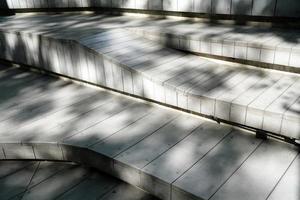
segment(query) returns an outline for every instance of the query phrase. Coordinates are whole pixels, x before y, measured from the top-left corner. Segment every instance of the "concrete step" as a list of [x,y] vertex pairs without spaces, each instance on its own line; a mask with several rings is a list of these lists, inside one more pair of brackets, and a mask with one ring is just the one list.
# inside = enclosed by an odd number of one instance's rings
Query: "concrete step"
[[156,198],[143,191],[118,180],[115,178],[88,167],[69,162],[37,161],[0,161],[0,171],[1,175],[0,182],[0,195],[1,199],[12,199],[16,200],[25,199],[77,199],[90,199],[113,200],[121,199],[128,200],[148,200],[152,199],[155,200]]
[[[52,19],[43,15],[24,15],[24,18],[18,16],[9,18],[0,24],[1,32],[1,58],[7,60],[36,67],[83,81],[102,86],[174,107],[228,122],[297,139],[300,139],[299,111],[300,83],[298,74],[261,69],[251,66],[220,61],[215,59],[207,59],[170,48],[156,42],[140,37],[125,29],[127,27],[146,23],[145,19],[134,19],[123,17],[112,17],[92,15],[87,16],[67,14],[65,15],[54,15]],[[123,28],[119,28],[123,20],[131,20]],[[24,21],[30,21],[33,25],[28,27]],[[9,27],[9,31],[3,29]]]
[[245,26],[233,25],[220,25],[195,22],[187,23],[183,21],[177,23],[170,26],[161,26],[153,25],[130,28],[127,29],[150,40],[165,44],[170,47],[211,57],[215,57],[236,62],[247,63],[261,67],[285,71],[291,72],[300,73],[300,45],[299,40],[300,32],[297,30],[282,29],[266,27],[264,28]]
[[[79,107],[67,101],[63,114],[58,115],[52,111],[60,107],[50,98],[53,106],[43,113],[44,117],[36,121],[32,115],[18,122],[31,122],[22,128],[17,127],[7,135],[4,131],[0,133],[0,160],[17,160],[15,159],[70,161],[93,167],[140,188],[159,198],[166,200],[195,199],[250,199],[264,200],[269,197],[280,200],[288,194],[291,200],[299,199],[298,185],[299,181],[297,174],[299,163],[299,149],[289,144],[271,140],[263,140],[255,137],[253,133],[215,122],[199,117],[133,98],[106,91],[98,88],[87,88],[96,91],[101,97],[110,97],[112,103],[106,103],[99,108],[92,105],[103,105],[103,98],[90,98],[90,105]],[[87,183],[88,172],[77,167],[67,170],[58,166],[46,171],[43,164],[38,165],[34,163],[27,164],[23,162],[20,166],[11,163],[9,169],[0,162],[0,189],[9,187],[8,182],[21,186],[16,189],[11,188],[0,194],[1,198],[22,194],[29,199],[36,198],[40,199],[40,195],[53,198],[60,194],[62,199],[76,195],[91,195],[95,192],[102,192],[98,185]],[[130,190],[127,195],[125,188],[122,199],[133,199],[140,196]],[[30,111],[25,109],[8,120],[13,124],[19,115]],[[85,95],[84,90],[78,90],[73,86],[73,93]],[[51,80],[39,79],[45,85],[51,84]],[[43,89],[45,94],[53,91],[54,87]],[[91,192],[78,193],[83,188]],[[22,98],[22,94],[16,93],[15,97]],[[12,109],[6,108],[1,114]],[[61,88],[56,85],[58,94]],[[35,175],[32,177],[31,171],[35,171]],[[0,89],[6,85],[1,83]]]

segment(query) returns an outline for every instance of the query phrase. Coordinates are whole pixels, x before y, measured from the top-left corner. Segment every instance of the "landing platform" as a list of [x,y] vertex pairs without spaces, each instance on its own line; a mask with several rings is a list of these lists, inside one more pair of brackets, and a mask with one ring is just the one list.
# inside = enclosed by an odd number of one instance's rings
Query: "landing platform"
[[258,139],[251,133],[226,125],[220,124],[195,116],[124,96],[98,89],[75,84],[70,82],[14,68],[1,67],[0,78],[0,111],[1,115],[0,126],[0,138],[1,144],[0,159],[15,159],[56,160],[77,162],[94,167],[142,189],[164,200],[203,199],[216,199],[229,200],[236,199],[279,200],[284,199],[299,200],[300,166],[299,148],[273,140],[264,140]]

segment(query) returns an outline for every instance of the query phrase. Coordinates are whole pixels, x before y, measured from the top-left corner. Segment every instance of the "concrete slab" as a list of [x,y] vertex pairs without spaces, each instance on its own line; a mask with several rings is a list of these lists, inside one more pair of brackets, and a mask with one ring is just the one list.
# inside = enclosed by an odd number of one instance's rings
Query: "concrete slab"
[[153,134],[116,157],[119,162],[122,162],[136,167],[141,168],[145,166],[160,155],[189,135],[190,135],[193,130],[200,125],[203,121],[199,119],[193,119],[188,116],[180,116],[170,123],[157,131]]
[[[283,198],[287,198],[293,200],[299,199],[300,197],[299,190],[298,192],[299,184],[299,176],[296,175],[299,173],[300,162],[299,155],[297,157],[289,167],[285,173],[281,178],[281,179],[278,184],[269,196],[268,199],[273,200],[275,200]],[[296,184],[291,184],[294,183]]]
[[194,0],[194,12],[205,13],[211,13],[211,0]]
[[102,154],[112,157],[114,157],[138,143],[147,137],[154,133],[161,128],[165,126],[173,120],[179,115],[177,114],[172,115],[168,112],[164,112],[155,110],[150,114],[139,120],[135,123],[122,130],[115,134],[109,137],[103,141],[95,144],[90,147],[93,150]]
[[253,136],[248,135],[241,133],[234,132],[229,135],[221,142],[211,151],[203,158],[182,176],[177,180],[173,183],[172,190],[172,195],[173,199],[181,199],[180,197],[188,199],[191,194],[199,198],[208,199],[216,192],[231,175],[235,173],[235,170],[239,168],[240,166],[262,141],[258,140],[253,140]]
[[[132,104],[134,105],[128,107],[127,109],[123,111],[118,114],[111,117],[98,124],[95,125],[64,140],[64,143],[84,147],[92,145],[106,138],[119,131],[147,115],[151,111],[151,107],[149,105],[137,104]],[[130,114],[134,111],[134,115]],[[101,130],[100,132],[98,131]]]
[[[297,154],[292,149],[292,147],[283,147],[281,143],[276,144],[272,142],[265,142],[260,146],[259,146],[251,156],[247,160],[236,172],[214,195],[211,199],[233,199],[237,198],[252,199],[266,199],[275,186],[289,166],[289,165],[295,158]],[[251,176],[251,180],[245,181],[245,177],[248,177]],[[251,175],[255,174],[255,176]]]
[[[281,79],[269,89],[263,93],[252,102],[248,105],[247,109],[246,124],[251,126],[253,127],[262,128],[263,117],[263,113],[260,111],[264,110],[287,90],[297,81],[296,77],[294,78],[289,77],[289,78],[284,77]],[[274,122],[276,123],[280,123],[280,121],[278,122]]]
[[[8,199],[13,197],[18,194],[26,191],[27,186],[30,182],[32,175],[32,171],[33,171],[38,167],[38,163],[34,163],[30,165],[29,165],[26,167],[17,172],[10,176],[5,177],[0,180],[1,190],[0,198],[3,199]],[[18,187],[19,188],[14,188],[10,186],[12,185],[17,185]]]
[[[141,187],[148,191],[163,199],[167,199],[171,192],[170,189],[171,189],[170,185],[180,177],[187,171],[196,163],[200,160],[210,151],[231,131],[230,127],[217,127],[215,123],[206,122],[199,127],[190,135],[176,145],[161,156],[156,159],[143,168],[141,176]],[[173,166],[171,168],[167,166]]]

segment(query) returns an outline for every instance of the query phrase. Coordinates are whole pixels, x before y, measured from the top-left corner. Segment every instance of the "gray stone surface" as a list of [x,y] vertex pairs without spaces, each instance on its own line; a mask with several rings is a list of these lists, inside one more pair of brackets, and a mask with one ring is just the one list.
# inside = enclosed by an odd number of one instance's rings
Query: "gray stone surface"
[[205,13],[211,13],[211,0],[194,0],[194,12]]
[[[227,126],[210,122],[201,118],[122,96],[110,94],[102,90],[88,88],[53,79],[37,78],[35,82],[38,89],[38,80],[44,85],[43,90],[36,92],[36,99],[24,98],[35,105],[40,100],[47,99],[52,96],[58,99],[68,95],[69,100],[57,101],[52,105],[52,109],[46,110],[43,116],[38,120],[31,120],[36,116],[28,115],[28,128],[20,128],[12,135],[1,133],[1,146],[6,159],[45,159],[77,162],[95,168],[141,188],[163,199],[203,199],[223,197],[230,199],[240,195],[248,199],[259,198],[266,199],[269,194],[274,191],[273,198],[280,198],[284,193],[283,188],[289,187],[291,199],[298,196],[296,187],[290,187],[285,184],[297,181],[291,176],[297,168],[297,160],[298,150],[289,145],[271,140],[263,142],[250,133]],[[35,163],[18,165],[10,163],[10,170],[0,163],[0,181],[6,192],[0,194],[16,199],[25,198],[49,199],[58,198],[65,199],[101,197],[105,199],[121,199],[147,199],[151,197],[122,184],[111,185],[109,180],[90,173],[88,169],[72,165],[63,165],[40,162],[36,167],[27,168]],[[14,79],[8,77],[27,74],[19,70],[2,69],[0,73],[1,88],[9,85],[14,88]],[[268,88],[273,86],[272,80],[252,74],[254,83],[251,87],[260,88],[261,84]],[[297,109],[297,104],[295,100],[285,112],[285,116],[291,117],[291,109]],[[71,109],[72,99],[83,96],[87,97]],[[236,73],[227,84],[233,84],[242,77],[240,73]],[[243,90],[244,86],[237,84],[228,97],[235,96],[234,91]],[[287,93],[294,93],[297,89],[296,81],[287,89]],[[27,104],[2,107],[1,113]],[[271,105],[281,104],[285,94],[273,101]],[[15,172],[23,177],[18,179],[16,174],[10,179],[5,174]],[[19,184],[18,189],[8,186],[7,182]],[[12,120],[20,114],[16,111],[8,121]],[[22,98],[22,93],[14,93],[15,97]],[[67,88],[59,89],[65,83]],[[55,113],[56,106],[60,109]],[[281,76],[277,75],[277,82]],[[52,124],[59,124],[52,128]],[[89,192],[79,192],[84,190]]]
[[[38,163],[32,163],[22,169],[21,169],[9,176],[6,176],[0,179],[0,183],[1,189],[0,198],[3,199],[8,199],[13,197],[18,194],[26,191],[28,183],[29,184],[30,183],[32,175],[32,171],[34,171],[38,165]],[[14,188],[10,186],[12,185],[15,185],[19,187]]]
[[199,119],[194,119],[189,116],[179,116],[178,118],[162,128],[157,131],[149,137],[138,143],[126,151],[117,156],[116,159],[121,162],[134,166],[138,168],[142,168],[153,160],[189,135],[190,135],[193,130],[203,123],[203,121]]
[[0,195],[1,199],[52,199],[104,199],[111,200],[115,199],[136,200],[145,200],[156,199],[156,198],[141,190],[100,172],[94,169],[66,162],[58,162],[38,161],[34,162],[28,161],[1,161],[0,166],[1,173],[3,176],[0,180]]
[[265,16],[273,16],[274,14],[275,9],[275,5],[276,1],[274,0],[254,0],[253,2],[252,15]]
[[162,10],[163,6],[163,0],[150,0],[149,3],[149,9],[152,10]]
[[[270,96],[265,93],[268,88],[256,88],[261,82],[254,85],[249,76],[255,75],[254,80],[267,77],[276,79],[277,73],[266,70],[255,70],[249,67],[243,75],[244,65],[237,69],[233,65],[228,63],[220,64],[214,61],[210,61],[171,49],[134,34],[138,32],[148,38],[156,40],[163,40],[160,42],[183,48],[190,48],[211,54],[231,56],[242,59],[250,59],[284,65],[297,62],[297,47],[284,40],[290,37],[295,38],[298,33],[292,34],[282,30],[276,33],[260,28],[251,29],[237,26],[238,32],[233,31],[229,26],[209,26],[195,23],[185,24],[178,20],[169,19],[163,20],[137,19],[125,16],[115,18],[111,17],[91,16],[90,21],[77,15],[58,15],[54,17],[62,22],[50,25],[56,20],[45,20],[45,24],[36,22],[37,16],[30,18],[37,26],[30,26],[26,29],[17,17],[12,19],[12,28],[16,31],[26,30],[22,36],[26,43],[26,57],[29,64],[40,65],[49,70],[120,91],[136,95],[189,110],[256,127],[269,129],[272,124],[269,119],[264,120],[264,106],[258,107],[258,117],[251,117],[249,112],[245,121],[247,109],[257,109],[250,104],[260,96]],[[286,96],[287,92],[283,82],[278,82],[278,86],[282,87],[281,91],[274,93],[274,99],[269,98],[270,102],[274,101],[280,96]],[[14,47],[14,43],[20,39],[10,32],[8,46]],[[7,58],[11,59],[15,48],[7,49]],[[297,120],[285,117],[283,123],[285,128],[286,121],[293,124]],[[279,111],[278,115],[274,112],[269,114],[280,118],[287,109]],[[41,43],[43,47],[41,53],[42,60],[36,54]],[[45,33],[41,40],[36,39],[40,37],[34,33]],[[273,128],[276,133],[281,133],[280,127]],[[76,38],[76,43],[64,39]],[[280,110],[278,103],[273,110]],[[143,28],[134,28],[132,33],[131,29],[136,26]],[[294,94],[293,99],[297,98],[298,94]],[[54,27],[51,32],[48,26]],[[251,42],[255,39],[258,44]],[[95,22],[102,19],[101,23]],[[48,30],[52,33],[45,34]],[[181,37],[187,32],[187,36]],[[4,22],[1,26],[6,27]],[[74,22],[69,19],[73,17]],[[59,40],[53,38],[64,38]],[[293,78],[292,74],[287,76]],[[22,50],[21,46],[17,51]],[[121,28],[126,26],[126,30]],[[158,36],[163,33],[163,37]]]
[[163,10],[166,11],[177,11],[178,9],[178,0],[163,0]]
[[212,0],[212,14],[230,14],[231,8],[231,0]]
[[239,168],[240,166],[262,141],[257,140],[253,140],[253,136],[246,135],[241,133],[234,132],[229,135],[211,151],[202,159],[188,171],[176,181],[173,185],[172,195],[174,199],[179,200],[177,197],[184,196],[188,197],[190,195],[187,193],[191,193],[199,198],[208,199],[216,192],[231,175],[235,173],[235,170]]
[[300,198],[299,187],[300,182],[299,179],[299,175],[298,177],[300,166],[300,159],[299,154],[297,157],[289,167],[286,172],[284,176],[283,176],[278,184],[275,188],[270,195],[268,199],[273,200],[278,200],[284,198],[295,200]]
[[[281,175],[286,171],[290,164],[295,158],[297,154],[294,151],[292,147],[288,148],[282,148],[282,144],[275,144],[272,142],[265,142],[258,148],[236,172],[222,187],[211,199],[237,199],[241,198],[246,199],[266,199],[276,184],[280,179]],[[251,180],[246,180],[245,177],[248,177],[251,176]],[[255,174],[255,176],[251,175]]]

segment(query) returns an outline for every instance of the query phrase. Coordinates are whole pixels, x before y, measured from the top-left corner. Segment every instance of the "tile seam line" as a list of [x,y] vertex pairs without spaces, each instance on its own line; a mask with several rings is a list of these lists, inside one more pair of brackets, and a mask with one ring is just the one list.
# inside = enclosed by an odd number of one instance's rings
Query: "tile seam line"
[[[40,167],[40,162],[39,160],[38,164],[35,169],[34,172],[33,172],[29,182],[28,183],[24,191],[21,192],[23,193],[22,196],[21,200],[25,197],[24,196],[27,192],[27,190],[28,192],[30,188],[29,187],[33,180],[33,179]],[[15,196],[22,194],[20,193],[16,195]]]
[[[77,115],[77,116],[74,117],[64,122],[63,123],[63,124],[66,123],[71,123],[77,119],[79,119],[79,118],[92,112],[96,112],[98,110],[102,107],[110,103],[109,100],[110,99],[105,100],[108,102],[103,102],[103,104],[101,104],[96,107],[92,109]],[[61,126],[62,123],[60,122],[55,125],[49,128],[49,130],[50,132],[55,129],[59,127],[61,127]],[[63,127],[65,126],[62,126],[62,128]]]
[[89,172],[86,172],[80,179],[78,182],[71,187],[70,187],[65,191],[57,195],[54,199],[55,200],[56,200],[60,199],[63,195],[67,193],[78,186],[83,182],[87,180],[90,174]]
[[[101,49],[108,48],[112,48],[117,46],[121,44],[125,44],[129,42],[131,42],[137,39],[140,39],[137,37],[135,38],[131,36],[124,36],[122,37],[118,37],[117,39],[118,39],[122,40],[117,42],[118,43],[113,43],[115,42],[116,38],[107,39],[107,40],[95,42],[96,43],[87,43],[85,44],[81,41],[76,40],[78,43],[91,49],[93,48],[96,49],[100,47],[98,46],[102,44],[100,43],[105,43],[109,44],[106,46],[102,46]],[[120,50],[125,49],[121,47],[121,48],[117,50]],[[114,50],[110,51],[108,52],[113,52]],[[124,40],[122,39],[127,38]],[[106,53],[108,53],[107,51]]]
[[267,195],[266,200],[270,199],[269,198],[275,190],[280,183],[282,179],[283,179],[287,172],[291,167],[299,156],[300,156],[300,152],[298,152],[295,156],[295,157],[288,166],[282,175],[278,180],[277,182],[271,190],[269,194]]
[[[26,126],[30,126],[31,124],[39,121],[46,117],[49,117],[53,115],[53,114],[57,114],[59,112],[63,111],[64,109],[68,109],[70,107],[84,102],[85,101],[89,100],[89,98],[92,98],[99,94],[94,94],[96,95],[91,95],[79,101],[62,108],[55,111],[56,112],[45,114],[45,116],[42,115],[42,117],[36,119],[32,122],[29,123],[25,122],[26,123],[20,126],[17,126],[17,130],[21,129],[25,127],[26,129]],[[3,121],[0,121],[0,124],[5,121],[11,119],[9,118]],[[14,130],[8,130],[9,133],[14,132]],[[55,128],[53,127],[49,129]]]
[[[228,91],[222,91],[222,93],[218,94],[219,95],[212,98],[210,97],[205,97],[211,99],[214,101],[214,105],[213,116],[216,116],[217,105],[217,101],[222,101],[224,100],[220,100],[220,97],[227,93]],[[253,75],[248,75],[248,76],[241,80],[237,83],[232,86],[233,87],[226,88],[230,91],[233,90],[238,86],[242,84],[248,80],[249,79],[253,78],[255,76]],[[244,75],[242,74],[248,71],[243,71],[240,73],[236,75]],[[232,102],[230,102],[229,101],[230,107]],[[230,110],[229,112],[229,117],[230,115]],[[233,76],[232,78],[234,78]]]
[[132,106],[136,103],[129,103],[129,105],[125,106],[126,107],[122,109],[116,112],[115,112],[111,115],[110,115],[106,118],[97,122],[90,126],[85,128],[82,130],[75,133],[74,134],[64,138],[59,141],[56,142],[58,143],[63,142],[67,139],[72,138],[72,137],[85,131],[90,128],[91,128],[100,124],[106,120],[111,118],[122,112],[123,112],[131,106]]
[[97,141],[94,141],[96,142],[88,145],[87,144],[87,148],[89,148],[99,143],[100,143],[105,140],[116,134],[132,125],[138,122],[138,121],[143,119],[148,116],[154,112],[154,110],[150,110],[152,111],[145,113],[147,114],[144,114],[140,117],[132,122],[123,127],[119,130],[118,130],[110,135],[103,138]]
[[71,170],[73,169],[77,166],[75,165],[71,165],[71,166],[64,168],[60,170],[48,177],[38,183],[34,185],[29,188],[29,191],[34,188],[38,186],[40,184],[44,183],[58,174],[64,171],[64,170],[68,170],[66,169]]
[[[290,109],[292,105],[293,105],[300,100],[300,95],[296,100],[291,103],[288,108],[283,114],[283,119],[286,114]],[[281,123],[281,125],[282,125],[282,124]]]
[[172,181],[171,186],[172,188],[173,186],[173,184],[179,179],[183,176],[198,163],[204,158],[212,151],[230,135],[234,133],[234,129],[233,129],[230,131],[219,140],[213,147],[202,156],[186,170],[174,180]]
[[[161,81],[163,87],[164,86],[165,86],[169,80],[173,79],[180,76],[181,75],[186,73],[188,72],[181,72],[183,73],[176,74],[176,75],[169,78],[167,80]],[[191,70],[195,69],[195,68],[203,66],[206,67],[204,66],[209,64],[207,62],[203,62],[205,63],[202,63],[191,68]],[[190,62],[194,62],[192,61],[194,60],[183,63],[184,64],[186,64]],[[177,85],[176,84],[175,89],[179,86],[181,86],[179,85]],[[187,82],[185,80],[185,82],[181,84],[182,85],[183,84]],[[180,66],[181,65],[177,66],[179,68]],[[157,80],[152,80],[155,81],[159,81]]]
[[170,150],[178,144],[183,141],[195,132],[198,128],[202,127],[205,122],[204,120],[193,129],[185,136],[180,140],[178,141],[174,144],[161,153],[150,161],[145,165],[139,169],[144,169],[155,160],[160,157],[164,154]]
[[[57,171],[53,174],[49,176],[43,180],[29,187],[28,189],[29,191],[32,187],[33,188],[42,183],[53,177],[59,173],[67,169],[70,169],[72,167],[70,166],[65,168],[64,168]],[[40,160],[39,162],[41,162]]]
[[[255,101],[266,92],[269,90],[275,85],[279,82],[284,78],[284,75],[281,75],[279,79],[269,87],[264,89],[259,94],[255,96],[256,97],[245,106],[246,108],[245,118],[244,122],[245,120],[244,124],[246,124],[247,117],[249,108],[251,104]],[[253,88],[255,86],[254,84]]]
[[216,190],[208,199],[209,200],[225,185],[231,178],[244,164],[256,151],[264,142],[264,140],[261,140],[254,150],[246,157],[243,161],[233,172],[233,174],[232,172],[226,180],[224,180],[224,181]]
[[[245,93],[251,88],[253,87],[261,81],[264,79],[260,79],[256,80],[253,84],[252,82],[252,85],[248,87],[234,98],[229,102],[229,109],[230,107],[229,112],[229,119],[228,117],[229,121],[231,118],[232,108],[235,103],[233,103],[234,101],[240,97]],[[226,102],[222,99],[219,99],[219,101]]]
[[[27,164],[23,167],[19,169],[15,170],[7,175],[0,177],[0,180],[7,177],[8,176],[9,176],[22,170],[25,169],[25,168],[31,166],[29,165],[34,165],[34,163],[31,163]],[[5,160],[7,160],[6,158]],[[3,161],[2,159],[1,161]]]
[[140,140],[133,144],[127,148],[125,149],[121,152],[113,156],[112,155],[113,160],[117,160],[115,159],[121,154],[132,148],[134,146],[141,142],[147,138],[151,136],[161,129],[168,125],[174,121],[178,118],[179,118],[181,114],[178,114],[177,116],[173,118],[163,125],[161,126],[157,129],[152,132],[148,135],[144,137]]
[[[278,99],[284,95],[286,91],[290,89],[296,82],[300,80],[300,79],[297,79],[293,81],[280,95],[271,102],[270,102],[268,106],[267,106],[263,109],[263,113],[262,117],[263,116],[262,122],[261,126],[263,130],[264,129],[265,115],[266,111],[267,112],[266,110]],[[283,116],[281,113],[281,122],[283,117]],[[286,110],[288,110],[287,108]]]
[[[232,104],[235,100],[239,99],[243,94],[247,93],[248,90],[253,88],[258,84],[259,84],[265,80],[267,77],[268,79],[268,76],[265,77],[261,78],[263,79],[259,79],[256,81],[244,91],[241,93],[236,97],[232,100],[231,101],[230,103]],[[270,75],[269,77],[270,78]]]

